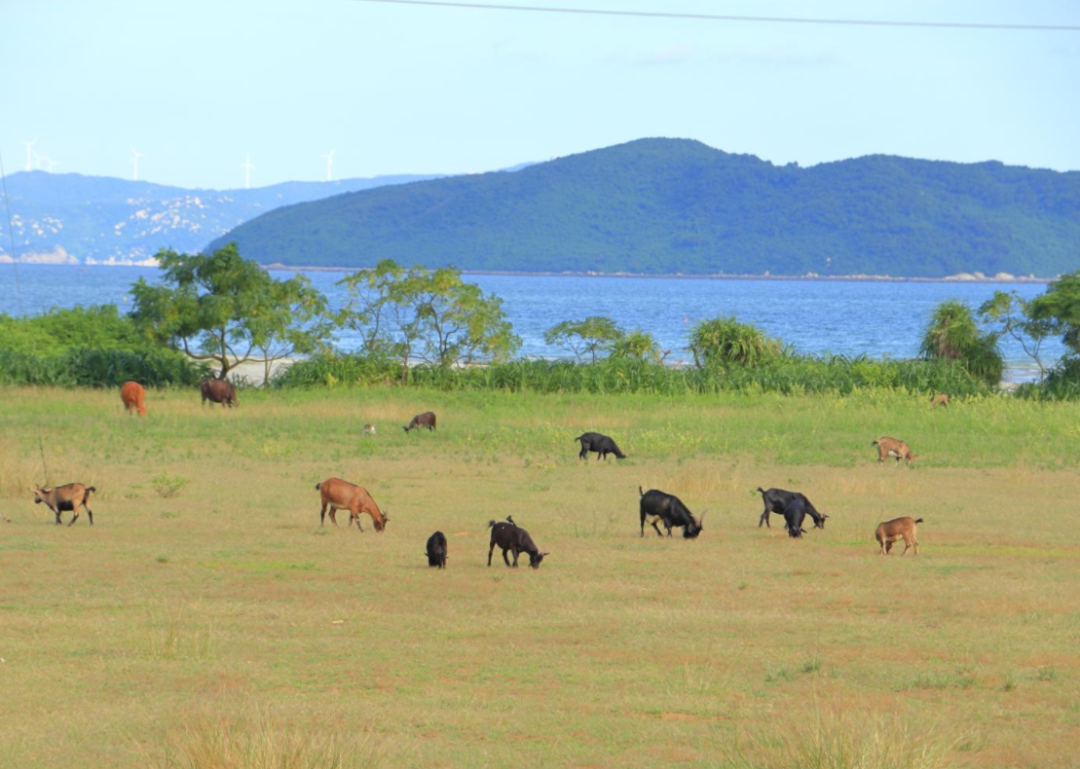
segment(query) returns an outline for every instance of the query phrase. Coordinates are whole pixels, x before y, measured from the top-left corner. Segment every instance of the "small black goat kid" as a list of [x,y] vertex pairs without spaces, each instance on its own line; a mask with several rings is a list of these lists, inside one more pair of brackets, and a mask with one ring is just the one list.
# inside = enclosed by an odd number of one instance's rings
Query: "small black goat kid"
[[431,535],[427,541],[425,554],[428,560],[429,567],[437,567],[441,569],[445,568],[448,555],[447,541],[445,536],[441,531],[437,531]]

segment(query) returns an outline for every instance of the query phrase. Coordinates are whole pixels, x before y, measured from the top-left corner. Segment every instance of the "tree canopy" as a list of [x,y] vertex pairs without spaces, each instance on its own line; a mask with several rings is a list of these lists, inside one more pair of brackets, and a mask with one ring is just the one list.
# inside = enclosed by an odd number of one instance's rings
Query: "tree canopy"
[[239,364],[253,359],[266,361],[253,353],[261,348],[269,356],[314,351],[322,341],[320,328],[304,327],[325,310],[325,299],[303,275],[282,281],[274,278],[255,263],[242,258],[235,243],[230,243],[208,254],[185,254],[163,249],[157,256],[163,272],[163,281],[159,286],[140,279],[131,290],[135,301],[132,317],[147,338],[181,351],[193,360],[214,362],[219,368],[219,377],[223,378]]

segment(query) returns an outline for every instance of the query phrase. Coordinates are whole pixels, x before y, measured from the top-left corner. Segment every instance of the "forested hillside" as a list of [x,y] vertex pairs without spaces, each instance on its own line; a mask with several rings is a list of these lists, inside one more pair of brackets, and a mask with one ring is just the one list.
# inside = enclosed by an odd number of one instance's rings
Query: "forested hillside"
[[370,267],[383,258],[431,266],[451,264],[466,270],[619,272],[703,274],[842,275],[869,274],[938,277],[965,272],[1050,276],[1076,268],[1080,259],[1080,174],[1004,166],[996,162],[961,164],[876,155],[800,169],[797,165],[777,166],[752,156],[728,154],[691,140],[646,139],[531,166],[518,172],[452,177],[375,189],[277,209],[235,228],[216,242],[237,241],[243,254],[264,264]]

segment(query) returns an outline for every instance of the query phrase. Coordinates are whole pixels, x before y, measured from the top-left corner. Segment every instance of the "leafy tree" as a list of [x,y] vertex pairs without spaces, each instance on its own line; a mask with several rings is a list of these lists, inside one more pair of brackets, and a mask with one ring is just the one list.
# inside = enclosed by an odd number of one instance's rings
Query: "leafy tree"
[[661,364],[671,350],[663,351],[652,334],[639,328],[625,334],[615,342],[611,353],[612,357],[631,358]]
[[473,362],[478,359],[500,361],[509,357],[520,347],[520,338],[513,334],[511,325],[505,318],[501,298],[483,293],[478,286],[462,281],[460,270],[449,267],[431,270],[420,267],[405,268],[390,260],[383,260],[374,269],[362,271],[341,281],[350,290],[351,302],[337,317],[338,322],[360,334],[365,348],[370,353],[390,354],[401,360],[404,379],[411,361],[417,359],[442,366]]
[[214,361],[220,368],[219,377],[223,379],[238,365],[253,359],[253,352],[261,348],[273,355],[285,349],[295,351],[315,349],[320,342],[317,329],[295,327],[296,321],[309,321],[325,309],[324,298],[302,275],[285,281],[277,280],[253,262],[243,259],[233,242],[209,254],[184,254],[164,249],[157,254],[164,276],[162,285],[151,285],[141,278],[132,288],[135,304],[132,317],[148,338],[181,351],[195,361]]
[[959,362],[971,375],[994,385],[999,384],[1004,368],[1004,361],[998,346],[998,333],[981,331],[971,307],[959,300],[945,300],[935,307],[921,343],[920,353],[924,358],[952,360]]
[[1049,333],[1062,335],[1063,342],[1074,355],[1080,355],[1080,271],[1066,274],[1051,283],[1046,292],[1030,301],[1027,307],[1027,313],[1030,320],[1045,323]]
[[699,321],[691,330],[689,347],[699,368],[718,365],[739,365],[752,367],[781,355],[784,350],[780,342],[767,336],[762,330],[752,325],[740,323],[733,316]]
[[597,360],[598,354],[606,352],[610,353],[624,337],[624,333],[610,317],[592,316],[580,321],[565,321],[554,326],[547,330],[544,335],[545,342],[550,345],[559,346],[570,350],[579,362],[583,362],[587,354],[594,364]]
[[1043,341],[1054,333],[1051,321],[1043,319],[1037,320],[1030,318],[1031,302],[1019,296],[1015,291],[1010,292],[996,291],[992,297],[981,305],[978,311],[979,317],[985,322],[997,323],[999,327],[998,336],[1004,334],[1015,340],[1038,367],[1040,372],[1040,382],[1045,379],[1047,371],[1040,354]]
[[393,260],[384,259],[373,268],[360,270],[347,276],[335,284],[347,288],[350,298],[349,303],[337,314],[335,319],[339,326],[351,329],[361,337],[363,349],[370,354],[386,348],[393,325],[393,300],[391,294],[393,287],[405,278],[407,270]]

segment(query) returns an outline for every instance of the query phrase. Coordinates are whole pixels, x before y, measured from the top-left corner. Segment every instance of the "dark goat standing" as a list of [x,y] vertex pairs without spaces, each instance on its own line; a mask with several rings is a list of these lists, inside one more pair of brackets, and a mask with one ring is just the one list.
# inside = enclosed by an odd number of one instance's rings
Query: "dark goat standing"
[[415,428],[423,426],[430,430],[436,429],[436,415],[432,412],[427,412],[414,416],[408,425],[403,427],[404,432],[408,432]]
[[652,525],[658,536],[662,536],[657,524],[662,521],[667,531],[668,537],[672,536],[672,527],[683,527],[683,538],[695,538],[703,531],[702,522],[707,510],[703,512],[700,519],[694,517],[687,507],[676,496],[654,489],[644,492],[639,485],[641,534],[643,538],[646,521]]
[[[489,548],[488,565],[490,567],[494,550],[497,545],[502,549],[502,556],[507,566],[517,568],[519,554],[523,552],[529,555],[531,568],[538,569],[543,559],[548,553],[539,551],[527,531],[509,522],[496,522],[492,519],[487,526],[492,529]],[[508,560],[507,551],[513,551],[513,564]]]
[[617,459],[623,459],[627,456],[622,453],[612,438],[595,432],[588,432],[574,439],[581,442],[581,450],[578,457],[583,460],[587,460],[587,453],[591,451],[598,453],[598,460],[602,458],[606,460],[608,454],[614,454]]
[[793,497],[786,507],[783,514],[785,519],[785,523],[789,537],[796,538],[801,538],[805,532],[802,526],[805,519],[808,513],[807,502],[801,495]]
[[426,546],[426,556],[428,559],[429,567],[445,568],[448,555],[446,537],[441,531],[437,531],[428,538]]
[[235,387],[232,383],[226,380],[216,379],[206,379],[201,382],[200,386],[202,398],[202,406],[208,400],[214,403],[218,403],[222,404],[223,408],[228,407],[238,406],[238,401],[236,397]]
[[814,521],[814,527],[824,529],[826,519],[830,516],[818,512],[808,498],[800,492],[793,492],[775,488],[764,490],[758,486],[757,491],[761,493],[764,504],[764,510],[759,521],[759,529],[763,523],[771,528],[769,521],[770,513],[784,515],[786,509],[794,498],[800,498],[805,505],[806,511]]

